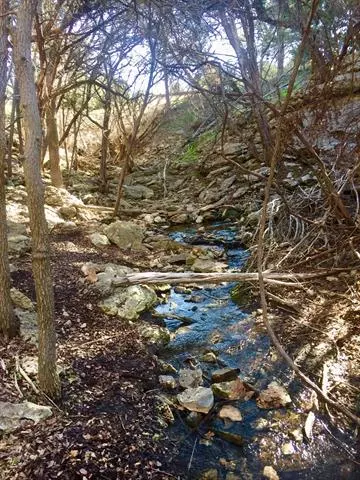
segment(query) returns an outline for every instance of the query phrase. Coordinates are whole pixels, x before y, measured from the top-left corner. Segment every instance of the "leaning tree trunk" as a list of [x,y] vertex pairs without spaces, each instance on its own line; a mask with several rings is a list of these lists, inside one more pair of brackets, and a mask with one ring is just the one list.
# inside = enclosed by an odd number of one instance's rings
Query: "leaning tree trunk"
[[17,21],[13,31],[14,55],[15,70],[19,85],[21,107],[23,112],[25,137],[24,166],[32,240],[32,255],[33,273],[36,293],[39,336],[39,358],[38,373],[40,386],[43,391],[52,398],[58,397],[60,393],[60,386],[56,366],[56,339],[54,319],[54,302],[52,278],[50,264],[48,234],[44,208],[44,188],[41,176],[41,148],[42,132],[31,55],[31,44],[32,24],[38,1],[34,0],[22,0],[17,11]]
[[[109,125],[110,127],[111,107],[111,94],[109,89],[107,89],[105,94],[104,105],[104,116],[102,130],[101,156],[100,165],[100,193],[106,193],[107,187],[107,160],[109,149],[109,138],[110,132]],[[107,86],[110,88],[110,85]]]
[[0,289],[1,293],[0,310],[0,333],[7,338],[13,338],[18,332],[18,323],[14,314],[10,294],[10,271],[8,257],[8,246],[7,233],[6,210],[5,185],[5,167],[6,147],[5,124],[5,107],[6,95],[7,73],[7,63],[8,33],[7,24],[8,20],[6,14],[9,11],[8,0],[0,0]]

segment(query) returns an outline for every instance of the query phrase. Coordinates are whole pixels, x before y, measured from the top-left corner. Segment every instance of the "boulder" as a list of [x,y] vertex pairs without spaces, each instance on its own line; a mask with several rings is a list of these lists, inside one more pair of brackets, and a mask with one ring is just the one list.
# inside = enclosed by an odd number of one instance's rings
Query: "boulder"
[[212,390],[209,388],[198,386],[200,387],[194,388],[189,388],[176,396],[180,404],[188,410],[203,413],[208,413],[214,405],[214,396]]
[[284,387],[283,387],[276,382],[271,382],[268,386],[266,390],[262,391],[259,395],[257,399],[257,404],[259,408],[267,409],[278,408],[284,407],[290,403],[291,403],[291,398]]
[[217,434],[216,435],[229,443],[239,446],[243,446],[244,441],[241,435],[236,433],[231,432],[224,430],[218,429],[213,432]]
[[212,383],[227,382],[225,381],[235,380],[240,372],[240,369],[236,368],[221,368],[223,369],[218,369],[212,372],[211,378],[212,382]]
[[208,352],[204,354],[203,354],[200,358],[201,361],[207,363],[217,363],[217,359],[218,361],[216,354],[212,352]]
[[42,420],[47,418],[52,415],[52,411],[50,407],[38,405],[27,401],[20,403],[0,402],[0,430],[10,431],[13,430],[19,426],[21,419],[28,419],[37,423]]
[[149,287],[141,285],[133,285],[126,288],[116,288],[113,294],[99,303],[99,306],[106,315],[117,315],[126,320],[136,320],[139,316],[140,313],[149,309],[155,305],[158,301],[156,293]]
[[202,369],[198,368],[194,370],[190,369],[180,369],[179,374],[179,384],[184,388],[195,388],[203,384],[202,373]]
[[203,472],[199,478],[199,480],[218,480],[219,478],[218,471],[215,469],[210,469],[204,472]]
[[109,225],[104,228],[104,232],[108,238],[111,242],[116,244],[119,248],[126,249],[130,248],[134,250],[138,250],[142,248],[142,243],[144,236],[144,232],[142,228],[136,224],[131,222],[123,221],[115,221]]
[[171,223],[176,224],[184,224],[188,222],[189,221],[189,217],[187,213],[179,213],[181,214],[172,215],[170,219]]

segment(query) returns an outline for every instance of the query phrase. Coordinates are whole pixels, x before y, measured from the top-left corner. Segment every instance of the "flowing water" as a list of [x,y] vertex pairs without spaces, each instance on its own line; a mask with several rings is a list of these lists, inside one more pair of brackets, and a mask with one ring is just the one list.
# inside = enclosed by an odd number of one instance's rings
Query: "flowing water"
[[[254,400],[230,402],[241,411],[243,421],[226,424],[214,415],[210,415],[196,428],[191,429],[186,423],[186,412],[178,412],[175,423],[169,429],[170,438],[178,445],[179,455],[172,460],[188,472],[188,479],[201,478],[202,473],[210,469],[217,469],[219,479],[261,479],[264,465],[272,465],[282,479],[360,479],[360,468],[356,460],[356,447],[352,432],[333,431],[327,420],[317,413],[312,441],[301,440],[304,423],[307,416],[303,403],[309,400],[309,392],[304,391],[289,369],[277,357],[261,324],[240,305],[231,299],[230,293],[235,284],[223,284],[183,291],[173,288],[167,302],[157,307],[157,312],[164,316],[166,325],[173,334],[173,338],[160,357],[178,369],[200,363],[205,379],[210,378],[212,370],[226,366],[240,368],[240,379],[252,383],[259,391],[275,380],[284,385],[292,397],[298,401],[287,409],[267,410],[259,409]],[[235,225],[223,224],[211,226],[201,240],[194,229],[174,231],[170,234],[171,238],[180,242],[201,244],[223,251],[231,271],[241,270],[248,256],[247,252],[240,248]],[[239,446],[222,439],[216,434],[219,430],[228,432],[243,440],[243,445]],[[218,365],[199,361],[203,353],[212,351],[218,356]]]

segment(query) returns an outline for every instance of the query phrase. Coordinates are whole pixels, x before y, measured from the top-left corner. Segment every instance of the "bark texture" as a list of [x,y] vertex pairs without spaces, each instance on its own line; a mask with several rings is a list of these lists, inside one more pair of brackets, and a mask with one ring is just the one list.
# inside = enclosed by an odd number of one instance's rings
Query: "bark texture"
[[15,70],[19,86],[21,107],[23,115],[25,137],[24,154],[24,170],[28,201],[30,224],[32,239],[32,254],[33,272],[36,292],[39,336],[39,383],[41,388],[49,397],[56,398],[60,393],[60,387],[56,367],[56,338],[54,320],[54,302],[52,278],[50,264],[48,234],[44,208],[44,188],[41,176],[41,148],[42,132],[31,55],[31,38],[33,18],[37,7],[37,0],[22,0],[17,11],[17,23],[13,30],[14,56]]
[[6,219],[5,171],[6,155],[5,116],[6,85],[7,83],[7,46],[8,38],[7,17],[5,14],[8,10],[8,0],[0,0],[0,290],[1,294],[0,309],[0,332],[6,339],[14,337],[19,332],[19,326],[13,311],[12,303],[10,295],[10,272],[8,256],[7,224]]

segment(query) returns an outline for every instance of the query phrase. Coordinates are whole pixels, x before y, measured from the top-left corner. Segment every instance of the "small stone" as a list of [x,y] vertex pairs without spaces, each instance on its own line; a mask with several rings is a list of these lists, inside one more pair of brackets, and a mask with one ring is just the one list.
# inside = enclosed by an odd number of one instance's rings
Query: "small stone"
[[212,372],[211,379],[213,384],[214,383],[227,382],[227,381],[234,380],[237,378],[239,373],[240,373],[240,369],[236,368],[221,368],[223,369],[218,369]]
[[292,443],[290,442],[289,442],[282,445],[281,450],[284,456],[285,455],[291,455],[295,453],[295,449]]
[[175,389],[177,385],[176,379],[173,376],[169,375],[160,375],[158,378],[159,382],[161,386],[167,389]]
[[271,466],[265,466],[263,470],[263,476],[268,479],[271,480],[279,480],[279,477],[275,469]]
[[219,418],[224,419],[228,419],[234,422],[237,422],[242,421],[242,416],[240,410],[230,405],[226,405],[221,408],[218,414]]
[[200,357],[200,361],[208,363],[216,363],[217,361],[217,357],[214,352],[209,352],[204,354]]
[[180,404],[190,411],[194,411],[204,413],[208,413],[214,405],[214,396],[212,391],[210,388],[202,387],[198,387],[196,388],[189,388],[180,394],[177,395],[177,398]]
[[212,385],[212,389],[214,393],[217,397],[223,398],[229,400],[237,400],[244,399],[247,393],[247,390],[243,382],[240,381],[240,378],[232,381],[226,382],[216,383]]
[[184,388],[195,388],[199,386],[203,383],[202,374],[202,369],[198,368],[194,370],[188,369],[180,369],[179,374],[179,384]]
[[291,398],[284,387],[281,386],[275,382],[273,382],[268,385],[267,389],[261,392],[257,400],[257,404],[259,408],[267,409],[284,407],[291,402]]
[[301,429],[299,428],[290,432],[291,436],[293,437],[296,442],[302,443],[303,441],[303,434]]
[[103,234],[98,233],[94,233],[90,235],[89,236],[90,241],[91,239],[92,244],[98,247],[107,246],[105,245],[110,245],[110,242],[107,236]]

